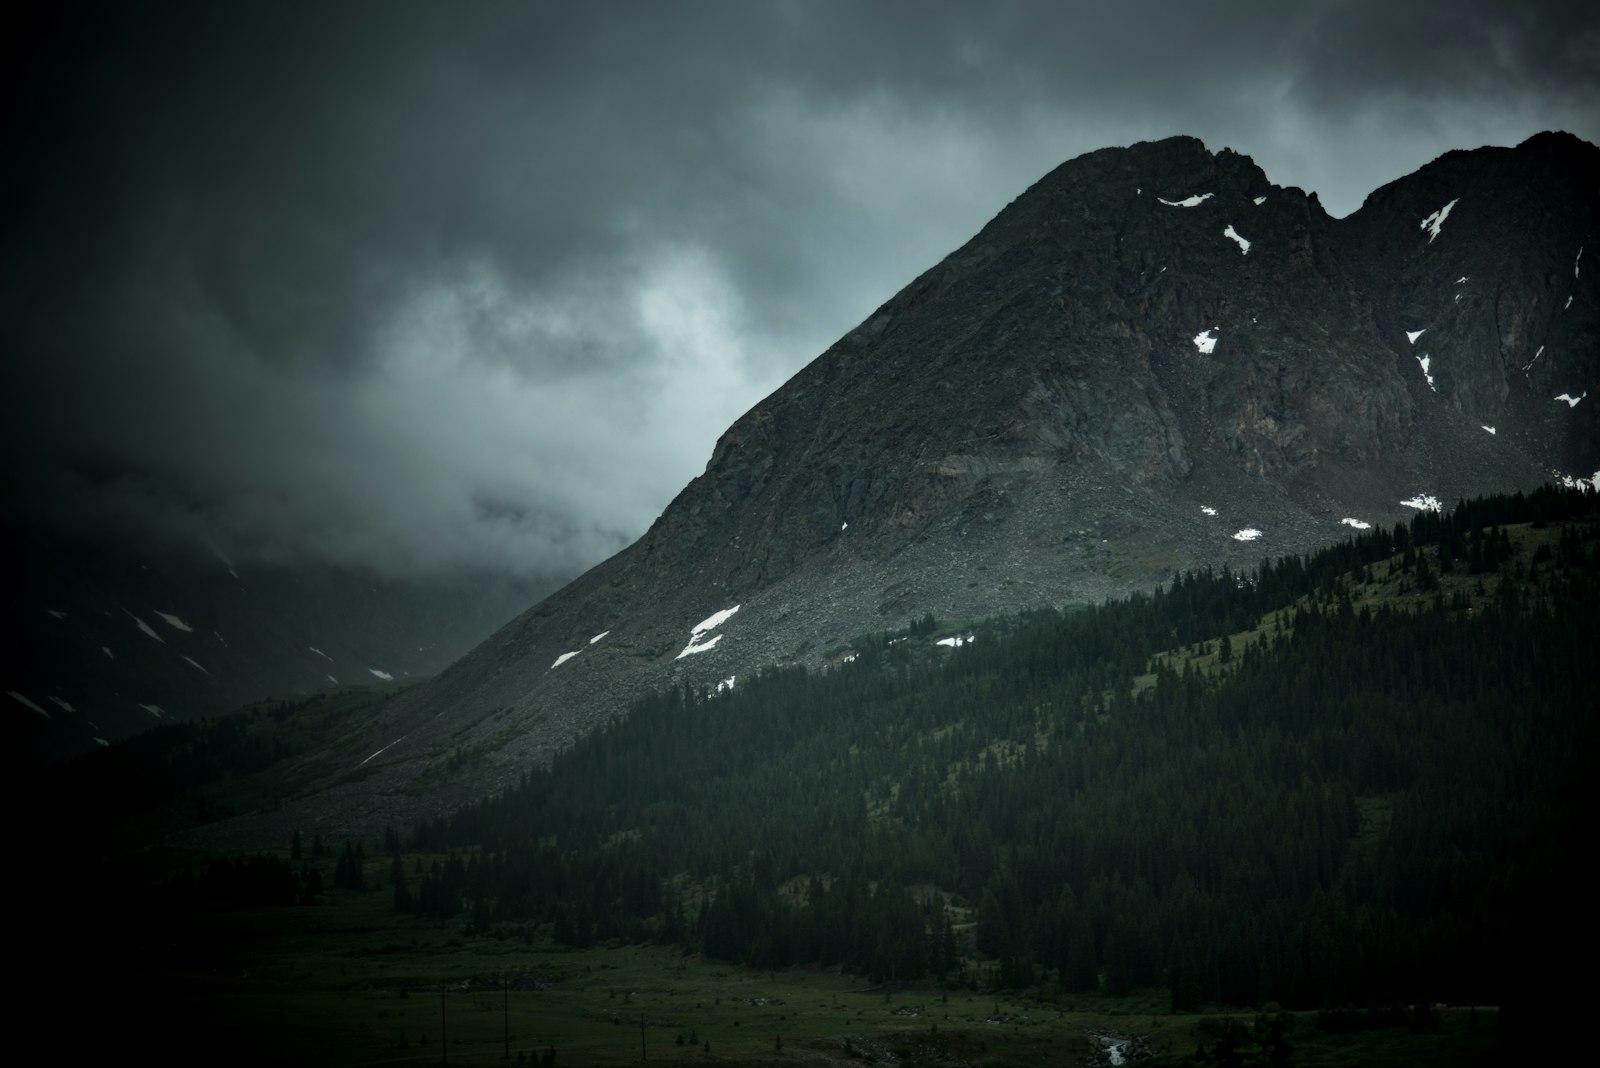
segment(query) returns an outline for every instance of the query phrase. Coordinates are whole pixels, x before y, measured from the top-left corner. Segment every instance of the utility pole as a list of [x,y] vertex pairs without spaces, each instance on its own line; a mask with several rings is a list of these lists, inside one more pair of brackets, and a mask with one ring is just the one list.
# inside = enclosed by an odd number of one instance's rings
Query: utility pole
[[641,1061],[647,1061],[646,1039],[645,1024],[644,1017],[641,1011],[639,1019],[641,1038]]
[[509,977],[503,975],[503,1017],[504,1057],[509,1060]]
[[446,1004],[446,983],[442,978],[441,983],[441,1042],[442,1064],[448,1065],[447,1027]]

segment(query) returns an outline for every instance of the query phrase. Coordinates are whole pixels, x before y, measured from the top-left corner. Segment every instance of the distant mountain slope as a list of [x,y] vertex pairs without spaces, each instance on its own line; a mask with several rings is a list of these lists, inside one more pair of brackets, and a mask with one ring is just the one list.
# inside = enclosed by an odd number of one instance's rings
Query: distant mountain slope
[[432,674],[466,651],[540,593],[540,586],[499,576],[395,581],[347,568],[235,566],[226,561],[152,557],[140,559],[104,548],[51,543],[11,530],[3,534],[6,601],[3,614],[6,638],[0,660],[6,737],[11,758],[56,759],[163,722],[225,713],[248,701],[296,696],[339,685],[372,684]]
[[707,465],[639,541],[518,617],[427,685],[393,702],[392,716],[344,761],[364,765],[359,804],[371,811],[456,751],[475,754],[482,772],[457,793],[488,792],[622,710],[638,692],[673,682],[706,689],[769,664],[828,662],[851,637],[930,612],[947,619],[1098,599],[1151,585],[1198,563],[1242,566],[1483,492],[1598,476],[1600,290],[1581,250],[1600,248],[1600,149],[1564,134],[1542,134],[1519,146],[1450,154],[1373,194],[1356,214],[1335,221],[1303,190],[1275,186],[1250,158],[1185,137],[1094,152],[1058,167],[725,432]]

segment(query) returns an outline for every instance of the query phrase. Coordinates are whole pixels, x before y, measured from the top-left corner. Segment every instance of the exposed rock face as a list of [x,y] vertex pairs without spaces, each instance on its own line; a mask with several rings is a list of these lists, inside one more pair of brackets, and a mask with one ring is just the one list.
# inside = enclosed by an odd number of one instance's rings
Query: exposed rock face
[[[1592,267],[1600,212],[1600,168],[1595,147],[1567,134],[1545,133],[1515,148],[1448,153],[1417,174],[1375,191],[1359,211],[1339,225],[1348,236],[1344,258],[1368,302],[1379,332],[1393,348],[1430,357],[1436,399],[1474,425],[1492,425],[1545,467],[1572,474],[1592,475],[1599,445],[1597,409],[1553,400],[1561,393],[1575,398],[1594,388],[1599,310]],[[1449,208],[1435,235],[1420,224]],[[1588,243],[1592,270],[1585,278],[1581,251]],[[1413,345],[1404,335],[1424,328]]]
[[[1426,493],[1444,501],[1599,469],[1597,353],[1600,263],[1583,272],[1579,248],[1600,260],[1600,150],[1567,135],[1544,134],[1516,148],[1453,153],[1374,193],[1358,213],[1336,221],[1306,192],[1275,186],[1249,158],[1184,137],[1092,153],[1060,166],[726,431],[707,466],[638,542],[531,609],[397,707],[396,721],[350,763],[404,736],[367,768],[378,772],[346,797],[352,822],[382,823],[492,789],[621,710],[640,689],[677,682],[704,687],[774,662],[824,663],[850,637],[932,611],[943,619],[1094,599],[1151,586],[1184,566],[1256,563],[1263,556],[1310,549],[1349,532],[1342,519],[1388,524],[1416,514],[1399,502]],[[390,794],[457,745],[482,753],[478,774],[421,803]],[[715,646],[680,658],[696,622],[735,604],[741,610],[699,641],[721,634]],[[1574,407],[1554,397],[1595,394]]]

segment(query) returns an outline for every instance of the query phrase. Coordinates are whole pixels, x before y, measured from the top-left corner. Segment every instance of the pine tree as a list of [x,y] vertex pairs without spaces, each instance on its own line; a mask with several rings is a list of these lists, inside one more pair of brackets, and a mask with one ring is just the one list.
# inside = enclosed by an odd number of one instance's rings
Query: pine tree
[[394,888],[394,911],[408,913],[415,911],[415,902],[406,881],[405,867],[400,857],[396,856],[391,864],[391,878]]

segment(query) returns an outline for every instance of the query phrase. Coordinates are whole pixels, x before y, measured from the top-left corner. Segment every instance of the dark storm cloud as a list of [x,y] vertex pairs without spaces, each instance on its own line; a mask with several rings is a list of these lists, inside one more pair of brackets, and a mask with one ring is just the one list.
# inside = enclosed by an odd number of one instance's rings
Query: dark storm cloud
[[1583,106],[1592,105],[1600,82],[1600,24],[1591,5],[1581,0],[1511,5],[1487,0],[1464,2],[1438,0],[1427,3],[1325,5],[1309,23],[1303,41],[1308,93],[1325,106],[1337,109],[1343,93],[1396,91],[1424,98],[1476,98],[1488,102],[1519,93],[1542,93]]
[[1275,181],[1316,189],[1334,213],[1351,211],[1368,191],[1450,148],[1513,142],[1553,125],[1596,139],[1596,20],[1581,5],[1229,4],[922,3],[244,4],[44,5],[11,17],[0,297],[10,510],[101,529],[136,529],[249,555],[371,561],[392,569],[479,564],[571,572],[635,537],[706,458],[720,429],[1057,163],[1090,149],[1182,132],[1253,154]]

